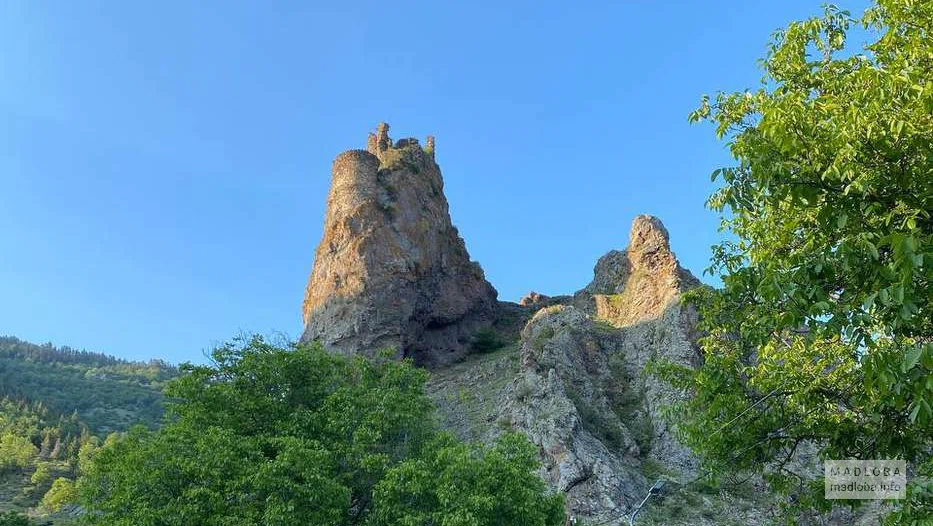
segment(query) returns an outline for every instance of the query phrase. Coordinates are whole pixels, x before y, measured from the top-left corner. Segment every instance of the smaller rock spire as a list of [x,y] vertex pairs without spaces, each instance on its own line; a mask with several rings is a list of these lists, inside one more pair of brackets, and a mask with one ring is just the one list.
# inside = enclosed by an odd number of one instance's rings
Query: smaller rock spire
[[379,123],[375,134],[371,133],[369,134],[367,142],[367,151],[378,156],[389,149],[392,143],[388,133],[390,127],[388,123],[383,122]]
[[658,255],[669,256],[669,260],[676,265],[676,261],[671,251],[669,240],[669,233],[661,221],[656,217],[644,214],[634,218],[630,232],[628,251],[630,259],[634,259],[633,263],[644,263]]
[[426,137],[426,141],[425,152],[433,159],[435,155],[435,138],[433,135],[429,135]]
[[639,215],[633,221],[629,236],[629,246],[623,251],[611,251],[599,259],[594,269],[594,279],[588,286],[575,295],[575,303],[589,312],[595,312],[596,317],[606,320],[618,326],[654,319],[661,315],[682,292],[699,285],[699,281],[680,265],[670,247],[668,231],[658,218],[648,215]]

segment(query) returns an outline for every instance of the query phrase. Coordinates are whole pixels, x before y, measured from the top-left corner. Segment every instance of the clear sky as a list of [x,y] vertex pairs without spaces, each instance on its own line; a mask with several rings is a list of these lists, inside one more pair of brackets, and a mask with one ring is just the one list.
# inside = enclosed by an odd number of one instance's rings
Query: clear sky
[[[756,67],[772,30],[820,11],[820,0],[793,1],[433,2],[188,2],[47,2],[4,0],[0,10],[0,333],[139,359],[200,360],[205,349],[242,331],[301,333],[300,303],[320,235],[332,160],[341,150],[364,147],[367,133],[381,120],[391,123],[393,137],[435,135],[453,220],[503,300],[515,300],[531,289],[550,294],[571,293],[588,283],[596,259],[610,249],[625,247],[631,218],[645,212],[663,219],[681,262],[698,276],[707,265],[710,245],[718,241],[717,218],[702,205],[712,188],[707,174],[729,159],[709,127],[688,125],[686,117],[703,93],[756,87],[761,72]],[[865,2],[842,4],[859,14]]]

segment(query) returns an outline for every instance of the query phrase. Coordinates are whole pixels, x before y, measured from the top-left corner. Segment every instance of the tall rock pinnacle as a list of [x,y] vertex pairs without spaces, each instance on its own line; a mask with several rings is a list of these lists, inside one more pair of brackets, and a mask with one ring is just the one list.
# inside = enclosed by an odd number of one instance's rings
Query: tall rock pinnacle
[[304,332],[301,341],[320,340],[326,348],[340,352],[370,354],[387,346],[423,365],[439,365],[460,357],[466,352],[474,332],[493,321],[497,292],[486,280],[479,264],[470,260],[465,244],[452,224],[439,167],[434,160],[434,137],[428,137],[425,149],[413,138],[401,139],[393,144],[388,135],[388,125],[383,123],[369,137],[366,150],[348,150],[334,160],[322,241],[318,245],[303,304]]

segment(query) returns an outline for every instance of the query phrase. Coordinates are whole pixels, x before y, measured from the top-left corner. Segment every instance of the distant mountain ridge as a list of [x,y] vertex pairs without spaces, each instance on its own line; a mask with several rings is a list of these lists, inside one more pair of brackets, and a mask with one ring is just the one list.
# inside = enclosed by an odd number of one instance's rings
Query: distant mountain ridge
[[84,350],[74,349],[68,346],[56,346],[51,342],[40,345],[23,340],[13,336],[0,336],[0,349],[5,354],[22,358],[38,360],[51,360],[64,363],[73,363],[96,367],[104,367],[118,365],[132,365],[136,366],[144,364],[151,367],[159,367],[169,369],[175,368],[163,360],[154,359],[144,362],[124,359],[103,353]]
[[11,336],[0,336],[0,397],[34,403],[41,402],[51,413],[67,416],[74,413],[96,434],[126,429],[137,422],[151,427],[157,423],[163,412],[163,397],[161,392],[165,382],[179,375],[178,368],[160,360],[137,362],[125,360],[101,353],[73,349],[67,346],[57,347],[50,343],[39,345]]

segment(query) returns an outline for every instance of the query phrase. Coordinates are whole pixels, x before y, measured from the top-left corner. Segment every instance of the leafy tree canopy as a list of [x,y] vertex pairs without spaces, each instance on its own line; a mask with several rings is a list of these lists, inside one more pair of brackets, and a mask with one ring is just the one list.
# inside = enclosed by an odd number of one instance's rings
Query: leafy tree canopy
[[33,523],[26,516],[12,511],[9,511],[5,513],[0,513],[0,526],[33,526]]
[[39,452],[35,445],[26,437],[14,434],[11,432],[6,432],[0,438],[0,473],[6,470],[24,469],[33,463]]
[[[822,458],[907,458],[916,474],[929,476],[933,413],[933,291],[933,60],[933,2],[914,0],[879,0],[859,19],[828,5],[825,16],[797,22],[776,33],[763,62],[764,78],[759,89],[707,97],[689,119],[712,123],[734,156],[735,164],[714,170],[712,177],[723,184],[709,199],[709,207],[723,214],[722,226],[729,239],[714,248],[711,271],[722,278],[724,288],[696,290],[693,297],[703,313],[705,363],[696,372],[669,367],[667,377],[694,391],[697,396],[677,409],[683,439],[703,453],[712,469],[764,470],[774,487],[797,494],[799,504],[825,509],[821,480],[811,481],[787,463],[801,447],[817,447]],[[889,520],[906,522],[932,513],[916,483],[909,491],[913,497]],[[853,45],[849,29],[854,23],[864,26],[870,43],[862,48]]]
[[458,443],[444,433],[419,457],[406,460],[388,473],[375,489],[375,509],[368,523],[374,526],[421,525],[456,526],[564,524],[563,498],[556,494],[544,497],[545,484],[530,473],[538,467],[537,451],[521,434],[506,434],[492,449],[485,450],[479,445]]
[[65,505],[73,503],[77,498],[75,486],[75,481],[62,477],[56,479],[49,490],[44,496],[41,503],[44,508],[51,512],[59,512]]
[[[434,427],[431,403],[423,391],[427,373],[406,362],[339,356],[325,352],[317,345],[281,348],[256,337],[222,346],[214,351],[212,366],[183,365],[184,375],[167,386],[167,394],[173,399],[165,425],[155,433],[137,427],[121,440],[110,442],[96,452],[85,476],[77,483],[87,523],[112,526],[229,525],[286,525],[441,524],[447,525],[498,524],[555,525],[564,523],[561,498],[547,495],[543,483],[534,474],[534,452],[525,440],[510,435],[489,451],[457,443]],[[430,489],[423,484],[424,478],[439,476],[446,482]],[[530,512],[521,522],[501,522],[523,510]],[[487,520],[499,514],[506,519]]]

